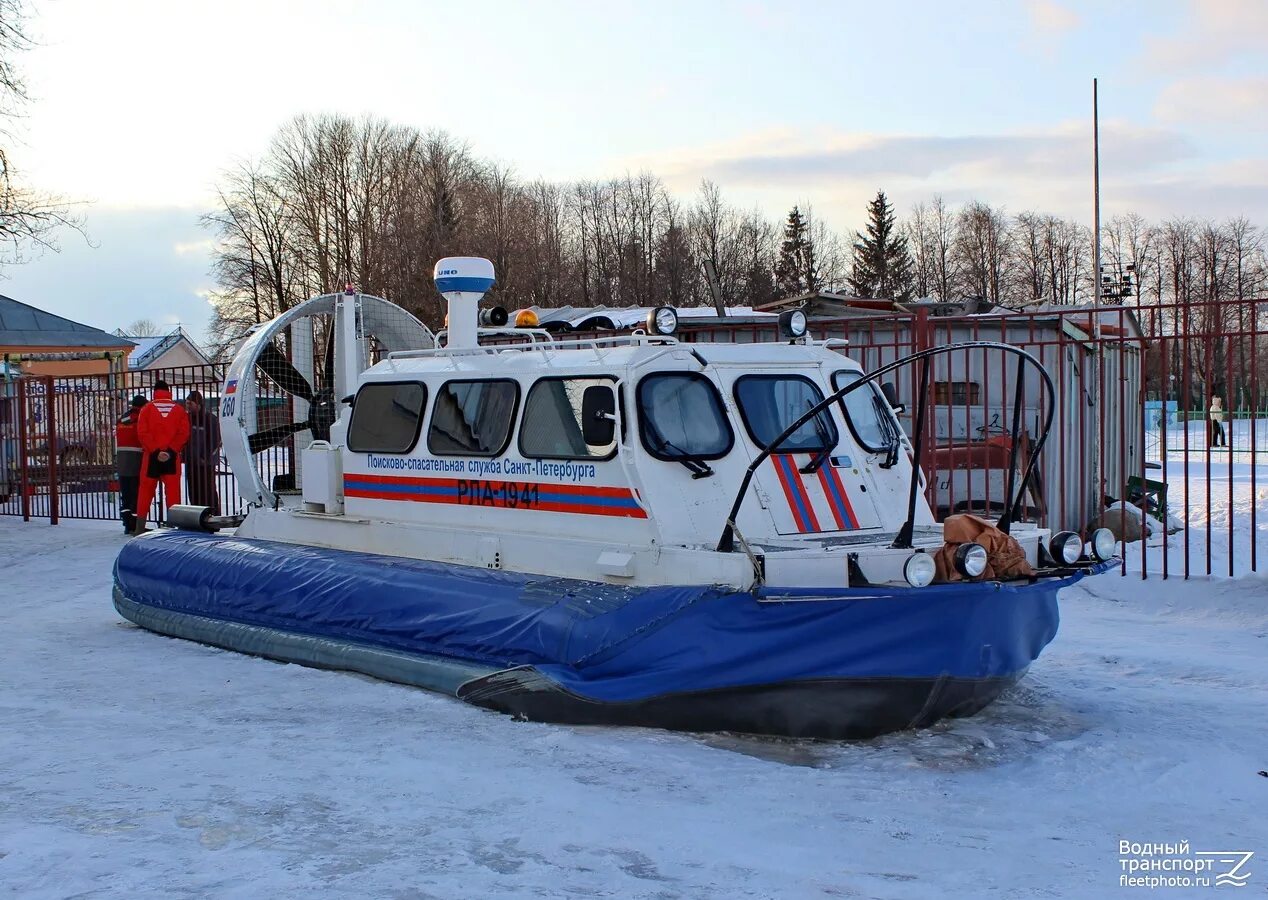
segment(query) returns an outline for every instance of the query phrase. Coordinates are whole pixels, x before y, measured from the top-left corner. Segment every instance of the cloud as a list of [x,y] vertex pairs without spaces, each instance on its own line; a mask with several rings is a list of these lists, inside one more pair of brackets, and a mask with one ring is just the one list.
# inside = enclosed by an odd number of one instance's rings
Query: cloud
[[1260,0],[1190,0],[1187,14],[1174,35],[1145,38],[1143,55],[1146,65],[1157,71],[1169,72],[1229,64],[1245,57],[1261,58],[1268,40],[1268,4]]
[[[96,206],[86,210],[86,228],[92,240],[91,244],[72,234],[63,236],[61,253],[50,253],[25,265],[6,267],[2,291],[13,298],[109,331],[141,318],[166,323],[180,322],[201,341],[210,313],[202,292],[210,288],[211,253],[200,251],[206,239],[198,223],[198,212],[182,208],[146,209],[125,209]],[[187,247],[186,252],[173,252],[174,247]]]
[[[1091,138],[1086,123],[1070,123],[1046,130],[1009,133],[950,136],[926,135],[817,135],[795,143],[784,137],[767,144],[747,137],[731,148],[721,145],[703,151],[688,151],[642,161],[642,165],[675,181],[693,182],[705,177],[732,184],[786,184],[844,178],[927,180],[966,174],[1023,175],[1044,179],[1085,173],[1090,164]],[[1130,159],[1138,169],[1154,169],[1193,157],[1197,153],[1189,138],[1171,131],[1107,121],[1102,128],[1103,152]]]
[[1075,11],[1050,0],[1033,0],[1027,5],[1033,27],[1042,34],[1062,36],[1081,25],[1081,18]]
[[[740,207],[756,204],[767,216],[780,217],[795,203],[812,204],[821,218],[837,231],[849,232],[861,225],[865,204],[882,188],[903,215],[914,205],[940,194],[951,205],[979,199],[1012,211],[1033,210],[1090,222],[1092,210],[1092,159],[1090,125],[1071,121],[1051,128],[976,135],[848,135],[825,130],[795,134],[783,131],[744,136],[705,147],[686,148],[629,161],[629,167],[658,173],[674,193],[689,203],[702,177],[718,183],[727,199]],[[1261,219],[1268,164],[1253,159],[1215,164],[1202,156],[1192,140],[1176,131],[1111,120],[1102,122],[1101,177],[1106,214],[1134,211],[1154,219],[1184,216],[1223,218],[1240,215]]]
[[195,241],[179,242],[173,245],[173,251],[178,256],[183,256],[193,254],[205,258],[210,256],[214,250],[215,242],[209,238]]
[[1201,76],[1174,81],[1165,87],[1155,101],[1154,114],[1159,121],[1179,123],[1232,123],[1243,129],[1264,129],[1268,123],[1268,76],[1236,77]]

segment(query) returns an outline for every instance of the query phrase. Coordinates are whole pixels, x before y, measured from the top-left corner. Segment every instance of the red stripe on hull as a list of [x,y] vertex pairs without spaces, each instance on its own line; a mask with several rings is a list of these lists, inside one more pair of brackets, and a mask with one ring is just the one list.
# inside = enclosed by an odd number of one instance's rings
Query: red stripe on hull
[[[585,503],[587,497],[595,500],[612,499],[634,502],[634,492],[623,488],[531,482],[509,482],[513,484],[532,487],[538,490],[530,496],[522,492],[510,497],[502,492],[458,493],[459,483],[489,484],[477,479],[429,478],[350,474],[345,477],[345,497],[364,499],[429,503],[503,509],[511,509],[641,519],[647,519],[647,512],[639,506],[612,506],[597,502]],[[431,488],[451,490],[456,493],[422,493],[391,490],[393,486]],[[574,503],[552,499],[539,499],[542,491],[551,494],[572,494],[579,502]],[[379,490],[349,485],[349,481],[382,485],[384,489]],[[507,482],[492,482],[503,486]]]
[[846,530],[847,525],[843,518],[841,509],[833,494],[826,472],[831,468],[830,464],[825,464],[816,471],[838,530]]

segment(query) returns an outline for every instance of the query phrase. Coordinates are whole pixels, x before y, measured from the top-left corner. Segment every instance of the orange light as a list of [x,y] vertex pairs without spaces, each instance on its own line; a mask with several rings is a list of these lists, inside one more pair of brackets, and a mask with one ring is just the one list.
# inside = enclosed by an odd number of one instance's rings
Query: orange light
[[516,312],[514,316],[514,326],[517,328],[531,328],[539,325],[539,321],[538,317],[533,311],[526,309],[521,309]]
[[446,313],[444,317],[444,327],[446,330],[449,326],[449,317],[447,313]]

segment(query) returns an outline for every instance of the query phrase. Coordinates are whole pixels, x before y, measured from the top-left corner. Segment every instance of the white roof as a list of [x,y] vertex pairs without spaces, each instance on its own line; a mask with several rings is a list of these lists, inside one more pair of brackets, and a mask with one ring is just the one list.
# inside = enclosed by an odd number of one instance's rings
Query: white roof
[[617,375],[648,360],[665,357],[696,358],[710,364],[739,364],[758,369],[765,367],[776,369],[786,366],[816,366],[825,360],[836,361],[847,367],[860,368],[857,362],[819,344],[804,345],[779,342],[737,343],[725,342],[604,344],[595,349],[582,340],[574,347],[558,344],[485,346],[486,353],[459,352],[425,352],[385,360],[370,368],[365,374],[370,379],[443,372],[474,378],[519,374]]

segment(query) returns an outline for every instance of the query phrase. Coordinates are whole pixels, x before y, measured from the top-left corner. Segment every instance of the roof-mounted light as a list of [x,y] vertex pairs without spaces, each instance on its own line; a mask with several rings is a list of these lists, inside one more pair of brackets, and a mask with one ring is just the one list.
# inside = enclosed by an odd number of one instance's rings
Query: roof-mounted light
[[539,324],[539,319],[536,313],[528,309],[520,309],[514,313],[514,327],[519,328],[536,328]]
[[674,307],[662,306],[654,309],[649,313],[647,321],[647,331],[653,334],[667,336],[674,334],[678,326],[678,315]]
[[508,314],[506,309],[499,306],[479,310],[479,322],[481,326],[488,327],[498,327],[505,326],[508,321]]
[[808,319],[803,309],[795,309],[782,312],[779,317],[778,323],[781,336],[792,339],[797,339],[806,335],[808,328]]

